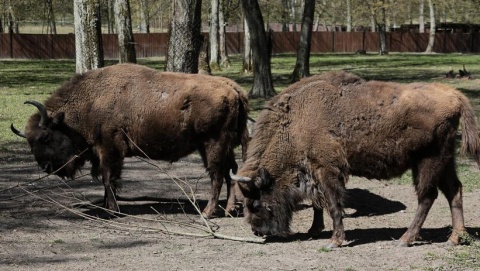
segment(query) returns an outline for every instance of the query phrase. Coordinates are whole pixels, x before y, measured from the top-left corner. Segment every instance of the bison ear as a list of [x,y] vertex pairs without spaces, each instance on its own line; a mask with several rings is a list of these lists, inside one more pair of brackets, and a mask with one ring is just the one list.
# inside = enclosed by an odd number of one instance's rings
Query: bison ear
[[63,123],[65,117],[65,113],[64,112],[60,112],[58,113],[54,116],[52,121],[54,125],[58,125],[62,123]]
[[259,171],[259,179],[258,177],[255,181],[255,185],[260,189],[263,189],[271,186],[272,184],[272,179],[270,174],[267,169],[263,168],[262,167]]
[[259,195],[259,190],[258,188],[253,181],[245,182],[238,182],[239,181],[236,182],[241,192],[245,198],[254,199],[258,199],[260,194]]

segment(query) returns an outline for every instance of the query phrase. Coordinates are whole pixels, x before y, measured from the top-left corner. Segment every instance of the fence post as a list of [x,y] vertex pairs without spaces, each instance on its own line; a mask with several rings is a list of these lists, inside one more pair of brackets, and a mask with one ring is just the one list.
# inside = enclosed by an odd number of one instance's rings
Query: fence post
[[335,32],[337,31],[331,31],[332,35],[332,53],[335,53]]
[[13,59],[13,31],[9,31],[9,39],[10,45],[9,43],[10,54],[10,58]]

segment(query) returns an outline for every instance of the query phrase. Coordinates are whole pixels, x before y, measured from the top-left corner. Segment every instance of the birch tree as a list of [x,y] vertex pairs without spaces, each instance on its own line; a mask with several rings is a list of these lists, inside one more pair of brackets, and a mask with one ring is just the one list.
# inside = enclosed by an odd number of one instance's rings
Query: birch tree
[[434,4],[432,0],[430,0],[428,1],[429,5],[430,23],[430,28],[428,45],[425,52],[428,53],[429,53],[433,52],[433,48],[435,39],[435,30],[436,26],[435,19],[435,11]]
[[211,0],[210,24],[209,35],[209,46],[210,52],[209,57],[210,57],[209,61],[209,65],[212,70],[219,70],[219,43],[218,45],[219,37],[219,0]]

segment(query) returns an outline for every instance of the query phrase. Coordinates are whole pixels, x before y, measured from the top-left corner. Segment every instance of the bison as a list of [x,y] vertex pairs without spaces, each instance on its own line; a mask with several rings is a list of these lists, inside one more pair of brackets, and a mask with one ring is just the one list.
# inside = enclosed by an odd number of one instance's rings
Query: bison
[[202,213],[207,217],[211,217],[215,212],[224,177],[227,184],[227,194],[230,194],[231,179],[228,173],[230,169],[237,170],[233,148],[241,144],[245,148],[249,137],[246,124],[248,115],[248,101],[240,86],[230,79],[205,75],[162,72],[136,64],[118,64],[76,75],[63,85],[42,104],[35,101],[25,102],[37,107],[39,112],[32,115],[28,121],[24,133],[11,126],[14,133],[27,139],[33,154],[40,167],[47,173],[53,173],[64,178],[73,178],[78,170],[88,161],[92,164],[91,175],[95,178],[101,174],[105,190],[104,199],[105,207],[115,211],[119,210],[116,200],[117,182],[121,176],[124,157],[139,156],[173,162],[196,151],[202,156],[203,164],[211,177],[211,193],[208,203]]
[[353,74],[345,72],[330,72],[308,78],[292,85],[269,102],[256,121],[253,137],[248,146],[246,161],[235,175],[230,173],[245,198],[245,216],[255,234],[285,236],[290,234],[290,223],[297,204],[306,199],[311,200],[314,212],[312,225],[308,234],[318,234],[324,229],[323,208],[327,210],[333,221],[333,234],[326,248],[340,247],[345,238],[342,216],[348,175],[361,176],[371,179],[388,179],[402,174],[411,168],[418,201],[418,207],[412,223],[398,241],[399,245],[406,246],[415,241],[430,209],[440,190],[446,197],[450,206],[453,228],[447,244],[458,244],[465,231],[462,204],[462,185],[457,176],[455,162],[457,127],[462,125],[462,151],[470,154],[480,163],[480,142],[474,110],[466,97],[457,90],[444,85],[421,83],[402,84],[390,82],[366,81]]

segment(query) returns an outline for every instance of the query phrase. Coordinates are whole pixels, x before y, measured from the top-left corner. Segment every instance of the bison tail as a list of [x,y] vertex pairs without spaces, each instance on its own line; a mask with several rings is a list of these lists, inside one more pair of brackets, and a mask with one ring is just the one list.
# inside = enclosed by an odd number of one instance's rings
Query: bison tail
[[249,134],[247,124],[249,110],[248,99],[246,95],[241,92],[239,92],[239,105],[237,127],[237,144],[240,144],[242,148],[242,158],[244,162],[246,158],[246,156],[247,148],[249,140]]
[[476,161],[478,166],[480,167],[480,140],[478,131],[478,127],[475,112],[471,104],[467,98],[462,94],[460,98],[462,106],[461,111],[462,140],[461,151],[462,155],[467,153],[473,156]]

